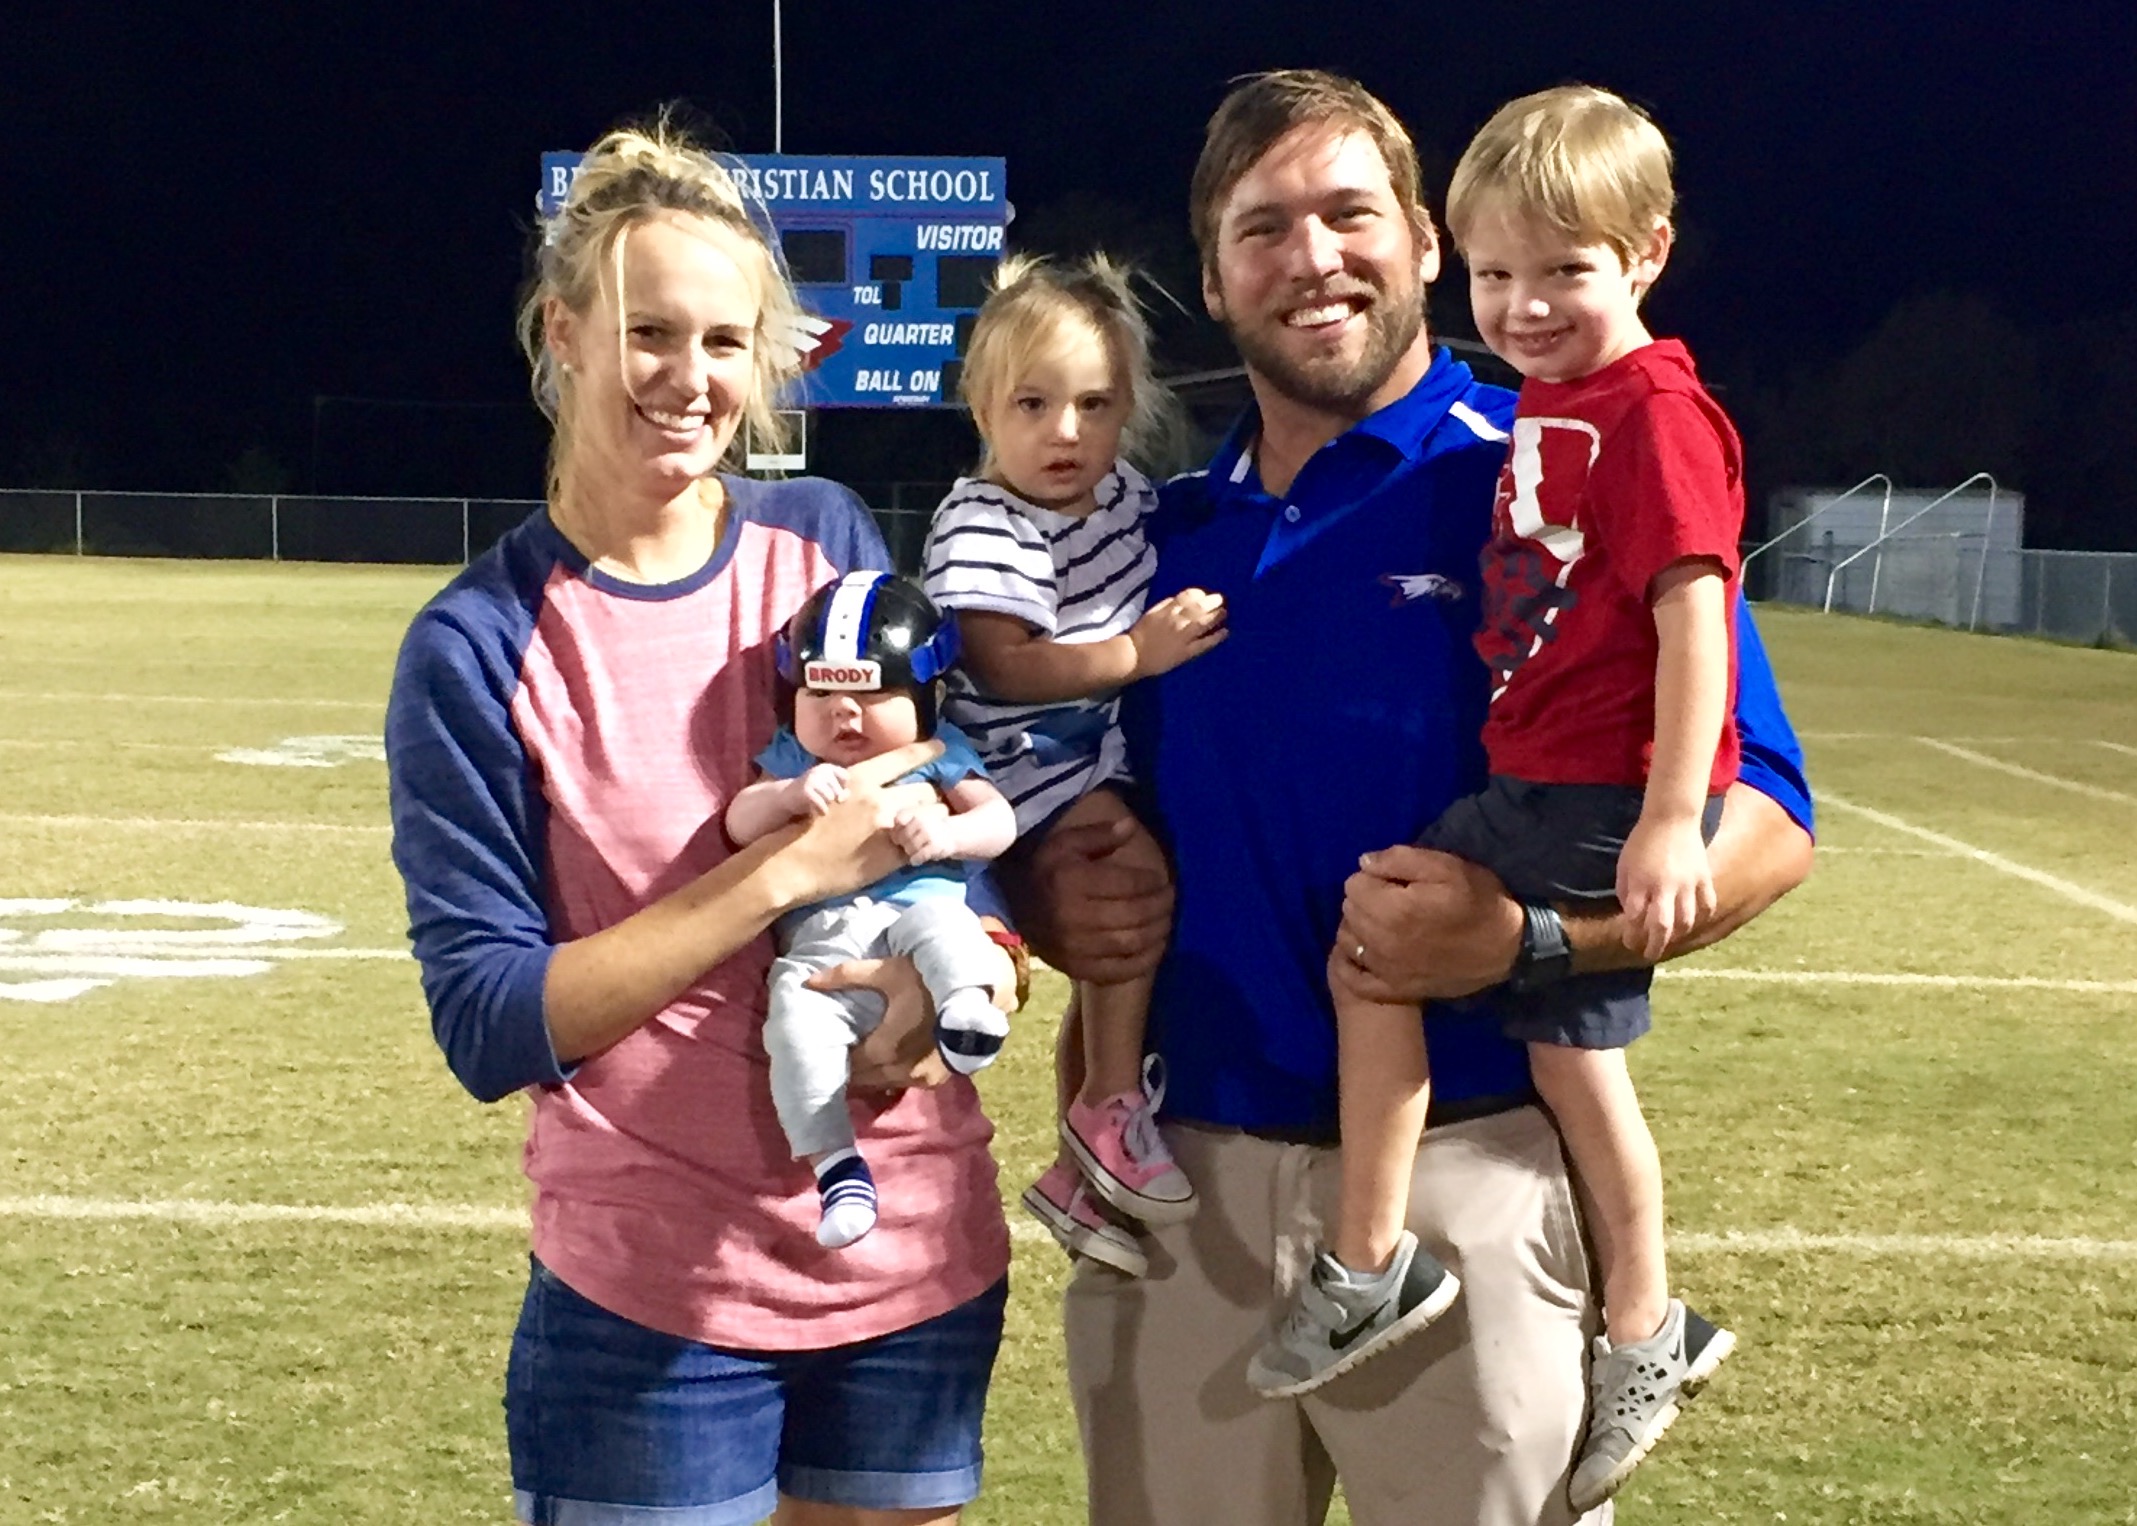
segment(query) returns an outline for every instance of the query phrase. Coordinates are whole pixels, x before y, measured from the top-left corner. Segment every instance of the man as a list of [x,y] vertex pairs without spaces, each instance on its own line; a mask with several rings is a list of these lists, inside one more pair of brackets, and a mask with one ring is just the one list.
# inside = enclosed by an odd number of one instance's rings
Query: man
[[[1072,976],[1109,981],[1158,965],[1149,1044],[1166,1062],[1165,1135],[1204,1204],[1190,1224],[1154,1233],[1147,1279],[1082,1267],[1066,1298],[1069,1368],[1085,1443],[1094,1526],[1307,1526],[1321,1520],[1338,1475],[1357,1526],[1568,1523],[1565,1483],[1583,1420],[1583,1353],[1595,1330],[1587,1260],[1557,1135],[1534,1101],[1524,1058],[1487,1009],[1428,1010],[1434,1105],[1416,1173],[1409,1227],[1463,1282],[1454,1311],[1400,1348],[1299,1401],[1256,1398],[1244,1371],[1326,1227],[1337,1189],[1335,1036],[1329,981],[1380,1003],[1438,1000],[1630,961],[1614,919],[1516,905],[1484,870],[1405,845],[1452,800],[1480,783],[1484,672],[1471,649],[1477,568],[1513,400],[1429,345],[1422,313],[1441,260],[1408,136],[1384,106],[1354,82],[1306,70],[1245,80],[1213,116],[1191,194],[1207,308],[1231,333],[1246,364],[1255,404],[1205,471],[1168,484],[1151,529],[1160,564],[1152,599],[1193,584],[1225,597],[1232,635],[1222,648],[1131,692],[1125,718],[1146,817],[1175,857],[1179,903],[1110,857],[1111,835],[1055,833],[1009,886],[1036,947]],[[1670,951],[1702,946],[1761,911],[1809,870],[1808,803],[1794,746],[1753,635],[1746,639],[1740,715],[1748,760],[1711,850],[1720,910]]]

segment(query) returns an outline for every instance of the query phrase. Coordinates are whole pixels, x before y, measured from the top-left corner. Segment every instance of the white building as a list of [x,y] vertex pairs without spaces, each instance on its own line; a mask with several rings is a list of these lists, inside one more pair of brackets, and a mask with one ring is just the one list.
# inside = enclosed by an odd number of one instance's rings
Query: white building
[[1886,488],[1880,483],[1853,491],[1802,486],[1779,491],[1769,500],[1768,541],[1746,574],[1753,597],[1853,611],[1921,618],[1961,628],[2008,629],[2021,625],[2023,494],[1982,485],[1959,492]]

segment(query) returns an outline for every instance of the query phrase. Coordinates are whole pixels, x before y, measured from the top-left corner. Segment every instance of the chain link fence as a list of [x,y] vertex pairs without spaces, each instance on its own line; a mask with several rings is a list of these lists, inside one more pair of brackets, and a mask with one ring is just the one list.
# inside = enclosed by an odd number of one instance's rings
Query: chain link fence
[[2022,613],[2013,629],[2083,643],[2137,645],[2137,553],[2123,553],[2028,550],[2021,553],[2017,579],[2023,592]]
[[0,551],[110,556],[434,564],[465,563],[539,505],[528,500],[371,498],[300,495],[171,494],[97,491],[0,490]]
[[[537,507],[539,500],[195,494],[0,489],[0,552],[281,561],[458,564],[478,555]],[[929,521],[950,483],[889,482],[856,485],[873,512],[900,570],[917,571]]]
[[[459,564],[479,554],[540,504],[537,500],[182,494],[0,489],[0,552],[291,561]],[[1987,539],[1980,528],[1942,526],[1890,536],[1870,551],[1813,523],[1799,526],[1765,546],[1746,576],[1754,596],[1796,604],[1927,619],[1956,627],[2031,633],[2082,643],[2137,644],[2137,553],[2030,550]],[[916,571],[934,508],[950,488],[948,482],[878,482],[853,484],[872,510],[900,570]]]

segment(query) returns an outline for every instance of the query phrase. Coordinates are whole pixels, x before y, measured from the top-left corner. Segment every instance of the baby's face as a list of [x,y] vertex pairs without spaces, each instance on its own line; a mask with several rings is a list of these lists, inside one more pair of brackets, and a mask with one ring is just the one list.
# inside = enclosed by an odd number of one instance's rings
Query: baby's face
[[903,688],[871,692],[833,692],[803,688],[796,693],[794,734],[805,750],[824,762],[847,766],[919,739],[918,708],[912,691]]

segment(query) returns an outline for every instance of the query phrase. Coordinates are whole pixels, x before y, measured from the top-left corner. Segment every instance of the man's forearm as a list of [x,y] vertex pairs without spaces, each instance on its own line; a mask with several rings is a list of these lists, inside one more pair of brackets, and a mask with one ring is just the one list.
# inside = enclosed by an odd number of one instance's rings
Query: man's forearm
[[[1765,910],[1809,875],[1813,856],[1812,839],[1776,802],[1748,785],[1737,783],[1727,794],[1722,822],[1708,851],[1717,893],[1717,911],[1672,942],[1663,958],[1672,959],[1719,942]],[[1583,973],[1638,967],[1645,961],[1625,943],[1622,914],[1614,909],[1601,912],[1560,908],[1573,954],[1573,971]]]

